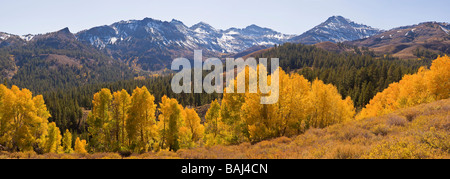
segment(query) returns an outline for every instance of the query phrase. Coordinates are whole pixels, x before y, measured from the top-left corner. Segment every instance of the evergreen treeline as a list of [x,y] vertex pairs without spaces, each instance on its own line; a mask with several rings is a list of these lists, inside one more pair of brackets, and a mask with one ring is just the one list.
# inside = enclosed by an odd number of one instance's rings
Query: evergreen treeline
[[277,46],[260,54],[255,58],[279,58],[281,67],[288,72],[295,72],[300,74],[310,81],[318,78],[326,83],[335,85],[342,96],[350,96],[354,102],[355,107],[360,109],[364,106],[379,92],[387,88],[390,83],[397,82],[406,74],[411,74],[416,72],[422,66],[430,67],[432,59],[412,60],[405,60],[394,58],[388,55],[381,57],[376,57],[374,53],[365,48],[352,52],[347,52],[337,53],[331,52],[308,45],[287,43],[281,46]]
[[85,131],[86,127],[81,125],[80,119],[82,116],[82,107],[88,110],[92,110],[92,102],[94,94],[104,88],[106,88],[112,91],[126,90],[130,95],[136,87],[141,87],[146,86],[150,93],[155,96],[155,103],[158,104],[164,95],[177,100],[182,106],[199,106],[208,104],[213,100],[218,98],[218,94],[205,94],[207,93],[197,94],[192,93],[188,94],[183,93],[181,94],[176,94],[171,91],[171,83],[172,75],[166,75],[168,76],[152,77],[142,80],[126,80],[114,82],[90,84],[65,90],[59,90],[43,93],[47,106],[52,116],[49,120],[55,122],[62,130],[69,129],[81,132]]

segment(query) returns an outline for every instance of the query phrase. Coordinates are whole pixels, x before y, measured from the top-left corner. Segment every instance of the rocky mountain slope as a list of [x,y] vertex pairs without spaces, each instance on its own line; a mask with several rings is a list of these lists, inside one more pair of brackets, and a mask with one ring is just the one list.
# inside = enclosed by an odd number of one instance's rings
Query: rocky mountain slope
[[416,25],[406,26],[393,29],[368,38],[345,43],[353,45],[369,47],[379,54],[384,54],[389,53],[400,58],[415,58],[423,56],[426,57],[431,54],[436,53],[443,53],[450,54],[450,24],[446,23],[430,22],[426,22]]
[[332,16],[324,22],[310,30],[302,34],[291,39],[290,42],[308,44],[315,44],[328,41],[336,43],[338,42],[351,41],[366,38],[378,34],[383,31],[366,25],[356,23],[352,21],[341,16]]
[[77,38],[83,43],[92,45],[101,50],[105,50],[109,55],[122,60],[128,63],[137,63],[143,70],[157,70],[166,67],[174,58],[183,57],[193,57],[193,51],[199,49],[204,50],[204,56],[220,56],[221,54],[238,53],[254,46],[281,44],[293,36],[282,34],[270,29],[252,25],[242,29],[236,28],[232,28],[225,30],[216,29],[207,23],[201,22],[190,27],[177,20],[173,20],[169,22],[147,18],[141,20],[122,21],[108,26],[95,27],[91,29],[80,32],[76,34]]

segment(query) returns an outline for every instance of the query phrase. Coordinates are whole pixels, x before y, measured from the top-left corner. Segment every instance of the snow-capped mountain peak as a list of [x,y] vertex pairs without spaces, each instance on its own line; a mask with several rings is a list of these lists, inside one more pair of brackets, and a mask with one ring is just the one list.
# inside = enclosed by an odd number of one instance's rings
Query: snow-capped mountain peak
[[11,37],[11,34],[0,32],[0,40],[6,40]]
[[351,41],[366,38],[384,32],[380,30],[366,25],[356,23],[348,19],[341,16],[331,16],[324,22],[303,34],[292,39],[293,42],[308,44],[314,44],[326,41],[337,42]]
[[326,21],[300,36],[289,35],[278,32],[271,29],[258,26],[253,24],[243,28],[230,28],[225,30],[217,29],[205,22],[200,22],[189,27],[179,20],[174,19],[169,22],[148,18],[140,20],[121,21],[108,26],[104,26],[96,27],[77,33],[76,36],[80,42],[92,45],[97,48],[106,51],[115,58],[130,60],[139,59],[141,65],[146,64],[141,68],[146,69],[157,69],[168,64],[164,64],[181,56],[188,57],[192,54],[194,50],[204,50],[207,55],[216,56],[225,53],[238,53],[255,46],[265,46],[267,47],[287,42],[315,44],[324,41],[340,42],[365,38],[381,31],[364,25],[355,23],[341,16],[332,16]]
[[208,24],[204,22],[201,22],[196,24],[189,28],[192,30],[198,33],[204,34],[207,33],[215,33],[218,31],[215,28]]
[[120,21],[109,26],[96,27],[81,32],[76,35],[80,41],[88,43],[100,49],[109,48],[114,48],[122,43],[132,43],[141,42],[150,43],[147,48],[158,45],[161,49],[170,46],[179,46],[176,48],[186,48],[190,50],[197,49],[202,49],[214,52],[227,53],[236,53],[257,45],[271,45],[283,43],[292,36],[282,34],[273,30],[267,28],[263,28],[256,25],[251,25],[243,29],[233,28],[226,30],[217,29],[204,22],[200,22],[190,27],[188,27],[179,20],[174,19],[169,22],[161,21],[149,18],[141,20]]

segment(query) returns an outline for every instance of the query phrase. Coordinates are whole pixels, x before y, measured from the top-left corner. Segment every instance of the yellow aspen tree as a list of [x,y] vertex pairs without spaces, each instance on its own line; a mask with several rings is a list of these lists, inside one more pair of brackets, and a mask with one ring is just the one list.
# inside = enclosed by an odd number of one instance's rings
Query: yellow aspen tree
[[[280,96],[276,102],[272,104],[261,104],[261,99],[268,94],[262,94],[261,89],[258,88],[257,93],[245,93],[245,101],[241,108],[241,117],[247,127],[248,139],[252,142],[256,142],[270,138],[284,135],[290,126],[291,124],[282,125],[290,120],[281,119],[282,112],[289,112],[293,96],[294,98],[292,89],[287,94],[279,91],[269,91],[272,93],[277,92]],[[272,85],[279,85],[277,90],[283,90],[291,81],[289,75],[287,75],[279,68],[273,73],[278,73],[279,79],[276,80],[280,83]],[[262,65],[258,65],[256,71],[252,69],[249,69],[248,76],[257,76],[259,80],[259,71],[264,72],[268,70]],[[271,84],[271,74],[268,77],[253,83],[257,83],[260,88],[260,83],[267,85]],[[285,105],[289,108],[282,108],[281,104]],[[251,81],[248,85],[252,85]],[[289,117],[295,117],[294,115]],[[267,75],[267,71],[266,74],[261,75]]]
[[29,151],[33,150],[33,145],[41,143],[44,137],[47,130],[47,119],[50,115],[46,109],[42,96],[38,96],[33,99],[32,94],[28,89],[24,89],[20,90],[17,86],[12,86],[11,91],[15,96],[15,100],[10,108],[12,115],[12,129],[14,132],[12,139],[12,144],[20,151]]
[[206,113],[205,118],[205,125],[204,123],[205,129],[205,142],[207,146],[211,146],[220,144],[224,144],[224,139],[228,136],[224,133],[226,132],[225,125],[222,121],[221,117],[220,116],[220,105],[218,101],[214,100],[210,105],[210,107]]
[[[180,126],[178,130],[178,136],[177,141],[179,149],[186,149],[193,148],[195,144],[192,140],[192,136],[193,136],[192,132],[185,126]],[[177,150],[173,149],[171,150],[175,151]]]
[[86,140],[81,140],[79,139],[81,138],[77,137],[75,142],[74,151],[76,153],[82,154],[86,154],[87,153],[86,146]]
[[112,95],[109,89],[104,88],[99,92],[95,94],[92,102],[93,108],[88,117],[87,121],[89,134],[92,137],[89,144],[94,151],[107,151],[110,149],[112,136],[110,136],[111,120],[110,109],[111,105]]
[[308,114],[310,115],[310,119],[309,123],[310,127],[319,128],[323,128],[334,124],[352,119],[355,112],[354,111],[353,103],[349,97],[343,100],[336,87],[330,84],[325,84],[321,81],[316,79],[311,86],[311,91],[309,97],[310,107],[308,110]]
[[47,153],[59,153],[63,152],[63,149],[61,145],[61,141],[62,137],[59,129],[54,122],[53,122],[48,125],[48,131],[45,139],[44,152]]
[[222,103],[220,111],[222,121],[225,125],[230,126],[227,129],[228,136],[225,136],[225,140],[226,140],[228,144],[237,144],[243,142],[244,136],[243,134],[246,129],[245,130],[245,125],[241,119],[240,114],[241,116],[241,108],[245,100],[245,95],[241,94],[233,93],[224,93],[223,96]]
[[426,83],[430,92],[433,96],[435,100],[437,100],[446,99],[450,97],[450,58],[446,54],[445,56],[439,57],[435,60],[433,62],[430,68],[430,70],[427,74],[425,78]]
[[133,92],[131,99],[131,105],[128,112],[128,118],[126,126],[127,132],[128,137],[131,143],[138,146],[137,150],[142,151],[147,151],[152,148],[153,144],[156,143],[157,129],[155,118],[156,104],[155,106],[154,100],[155,100],[154,96],[149,93],[148,89],[145,86],[141,88],[136,88]]
[[1,84],[0,87],[0,144],[8,149],[12,149],[13,148],[13,144],[12,142],[14,134],[15,131],[13,127],[14,121],[14,111],[12,110],[14,105],[15,105],[16,97],[14,93],[9,89],[5,86]]
[[[224,92],[220,112],[220,114],[222,121],[226,126],[227,131],[225,133],[229,135],[224,136],[227,144],[238,144],[245,141],[245,138],[248,138],[248,127],[241,118],[241,108],[245,101],[245,94],[239,93],[237,91],[239,86],[245,86],[247,92],[248,90],[248,86],[250,86],[244,83],[250,81],[249,80],[249,69],[248,66],[245,70],[238,74],[235,80],[233,81],[234,85],[232,86],[227,86],[224,90]],[[237,78],[245,74],[245,80],[243,84],[238,82]],[[228,93],[234,89],[234,93]]]
[[284,71],[280,69],[280,94],[278,103],[274,104],[272,115],[275,115],[276,123],[275,127],[276,127],[277,136],[290,136],[298,134],[305,129],[302,128],[301,124],[304,123],[308,115],[306,110],[309,106],[308,105],[308,97],[310,90],[310,84],[307,79],[297,74],[287,75]]
[[268,114],[269,108],[270,106],[266,104],[261,104],[260,100],[261,98],[261,94],[247,93],[245,96],[245,102],[242,106],[241,111],[242,109],[241,117],[248,129],[248,139],[252,142],[258,142],[265,139],[272,137],[273,135],[270,124],[270,117]]
[[[33,112],[29,111],[34,111],[31,98],[31,92],[25,89],[21,90],[16,86],[12,86],[11,90],[16,96],[14,105],[12,106],[13,118],[13,124],[15,133],[13,137],[12,142],[17,147],[19,151],[29,151],[33,150],[32,145],[36,140],[36,139],[32,132],[31,126],[30,126],[33,121]],[[25,115],[30,112],[31,115]]]
[[355,110],[353,99],[352,101],[351,97],[347,96],[345,100],[340,102],[341,106],[338,112],[341,112],[340,117],[341,115],[341,121],[338,122],[345,122],[354,119],[356,112],[356,108]]
[[176,151],[180,148],[179,142],[180,134],[179,132],[181,127],[183,126],[184,119],[183,118],[183,106],[179,105],[177,100],[166,97],[168,96],[163,96],[162,100],[160,104],[160,123],[162,123],[159,130],[160,132],[161,143],[160,145],[164,150],[167,146],[169,150]]
[[169,110],[170,100],[165,94],[161,99],[161,104],[160,102],[158,111],[161,113],[158,117],[158,124],[157,122],[158,129],[158,133],[159,147],[162,149],[166,149],[167,138],[168,118],[170,112]]
[[47,109],[44,99],[42,95],[38,95],[34,97],[33,98],[33,102],[36,109],[36,113],[38,117],[39,117],[41,121],[39,122],[44,123],[48,121],[46,120],[50,117],[51,117],[50,113]]
[[217,100],[214,100],[210,105],[210,107],[206,113],[205,118],[205,132],[209,134],[210,133],[211,133],[216,137],[218,133],[218,124],[220,117],[220,106]]
[[185,126],[191,135],[190,141],[194,143],[198,141],[203,137],[204,131],[204,127],[201,123],[201,120],[197,113],[194,109],[185,108],[184,113],[184,122]]
[[309,123],[311,127],[317,128],[321,128],[325,127],[325,120],[328,116],[329,117],[327,112],[331,108],[330,104],[327,99],[330,94],[328,94],[327,86],[321,81],[317,79],[312,83],[311,90],[311,92],[309,98],[310,103],[311,103],[309,111],[311,118]]
[[131,98],[127,91],[126,90],[123,90],[116,92],[113,94],[112,109],[112,115],[114,127],[114,129],[113,133],[115,137],[116,142],[121,146],[126,146],[126,123],[128,116],[128,111],[130,107],[131,103]]
[[434,100],[428,89],[427,83],[425,81],[425,75],[428,74],[428,70],[423,67],[419,69],[418,73],[411,75],[405,75],[399,83],[399,88],[400,86],[397,102],[398,106],[397,104],[396,108],[403,108],[429,102],[434,101]]
[[[256,93],[250,93],[249,89],[251,85],[255,85],[259,86],[260,81],[252,80],[246,80],[246,84],[237,84],[240,85],[248,85],[248,89],[246,91],[243,105],[241,107],[241,117],[246,126],[247,138],[252,142],[257,142],[274,136],[274,132],[272,124],[275,122],[272,115],[270,115],[273,105],[261,104],[261,97],[263,96],[259,88],[256,91]],[[246,78],[250,79],[252,77],[258,77],[257,71],[261,68],[266,68],[258,65],[257,70],[249,68],[245,71]],[[245,75],[242,73],[238,75],[238,79],[240,75]],[[268,81],[263,81],[263,83],[268,83]]]
[[373,117],[393,112],[394,110],[398,109],[399,105],[398,104],[398,98],[400,91],[400,84],[398,83],[393,83],[389,85],[389,87],[382,92],[378,93],[363,109],[356,117],[356,119],[361,119],[369,117]]
[[[0,85],[0,144],[4,146],[11,151],[30,151],[35,148],[44,150],[46,141],[48,137],[48,118],[51,116],[46,107],[43,97],[40,95],[33,97],[31,92],[27,89],[19,89],[16,85],[9,89],[3,85]],[[59,130],[55,125],[53,130]]]
[[[42,95],[39,95],[32,98],[36,111],[37,118],[35,118],[36,123],[34,124],[36,127],[36,128],[33,132],[33,133],[38,134],[40,134],[40,136],[36,136],[38,145],[44,141],[46,136],[47,135],[48,135],[47,129],[48,131],[48,118],[51,117],[50,113],[47,109],[45,102]],[[59,132],[59,128],[56,127],[56,124],[55,126]]]
[[65,131],[62,141],[63,145],[63,149],[64,153],[71,153],[73,152],[72,143],[72,135],[68,129],[66,129],[66,133]]

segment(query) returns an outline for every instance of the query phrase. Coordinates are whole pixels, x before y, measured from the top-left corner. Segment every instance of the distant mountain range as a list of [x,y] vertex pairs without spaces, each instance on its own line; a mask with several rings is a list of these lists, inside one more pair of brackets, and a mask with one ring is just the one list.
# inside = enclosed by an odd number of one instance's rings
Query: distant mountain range
[[[450,25],[446,23],[429,22],[420,24],[397,28],[387,31],[356,23],[341,16],[332,16],[322,23],[310,30],[298,36],[284,34],[271,29],[253,25],[243,28],[230,28],[225,30],[217,29],[203,22],[188,27],[182,21],[174,20],[169,22],[147,18],[140,20],[121,21],[110,25],[96,27],[76,33],[71,33],[68,28],[55,32],[46,34],[21,36],[0,32],[0,68],[1,78],[6,78],[18,81],[35,80],[42,80],[55,86],[61,83],[68,83],[79,85],[93,81],[113,81],[119,79],[128,79],[141,73],[169,68],[173,59],[180,57],[192,59],[194,50],[201,49],[205,58],[210,57],[241,57],[248,56],[255,52],[272,47],[276,44],[291,43],[316,44],[317,47],[336,52],[349,51],[347,47],[366,47],[380,54],[388,53],[401,58],[414,58],[431,54],[450,53],[449,36]],[[36,79],[28,79],[29,75]]]
[[267,28],[263,28],[255,25],[251,25],[243,29],[236,28],[232,28],[225,30],[216,29],[208,24],[201,22],[190,27],[188,27],[180,21],[174,20],[167,22],[146,18],[142,20],[123,21],[107,26],[95,27],[91,29],[80,32],[76,34],[77,38],[82,42],[86,44],[90,44],[101,50],[106,50],[107,53],[115,58],[121,59],[127,62],[134,60],[145,70],[156,70],[167,67],[167,63],[174,59],[182,56],[187,57],[192,57],[193,50],[203,49],[206,56],[219,56],[223,54],[238,53],[254,46],[281,44],[293,37],[292,35],[286,35]]
[[[158,70],[166,68],[173,59],[181,56],[191,58],[193,55],[193,50],[200,49],[204,51],[204,56],[208,57],[212,56],[219,57],[223,55],[237,57],[242,56],[263,48],[268,48],[276,44],[282,44],[288,42],[310,44],[328,41],[335,42],[341,42],[355,40],[368,37],[382,32],[381,30],[375,29],[368,26],[358,24],[351,21],[340,16],[333,16],[323,23],[299,36],[283,34],[268,28],[260,27],[256,25],[251,25],[243,29],[237,28],[231,28],[224,30],[216,29],[203,21],[190,27],[186,26],[183,22],[177,20],[173,20],[169,22],[146,18],[142,20],[133,20],[117,22],[111,25],[95,27],[90,29],[79,32],[74,35],[79,41],[87,45],[91,45],[101,51],[108,55],[140,70]],[[18,36],[5,33],[0,33],[0,47],[27,43],[36,37],[34,35]]]

